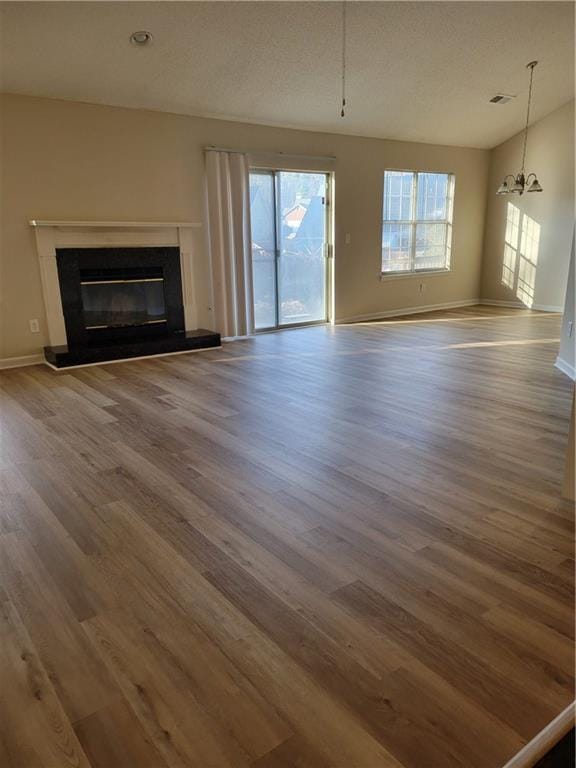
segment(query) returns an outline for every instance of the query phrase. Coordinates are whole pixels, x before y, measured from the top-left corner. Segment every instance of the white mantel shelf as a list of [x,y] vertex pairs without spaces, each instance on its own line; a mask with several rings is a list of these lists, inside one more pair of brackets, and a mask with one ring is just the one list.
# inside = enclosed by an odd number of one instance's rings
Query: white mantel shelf
[[94,228],[128,228],[132,229],[141,228],[200,228],[203,224],[195,222],[146,222],[142,221],[138,222],[108,221],[75,221],[43,220],[30,220],[29,223],[31,227],[71,227]]

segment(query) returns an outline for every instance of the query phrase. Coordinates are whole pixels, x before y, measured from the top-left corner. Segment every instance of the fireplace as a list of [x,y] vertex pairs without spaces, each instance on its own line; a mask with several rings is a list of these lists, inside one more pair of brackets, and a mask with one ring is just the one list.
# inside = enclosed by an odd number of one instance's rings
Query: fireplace
[[220,336],[205,330],[186,331],[179,247],[164,246],[157,247],[56,248],[55,252],[61,301],[67,340],[67,346],[45,348],[46,360],[57,367],[126,358],[183,351],[220,345]]
[[79,346],[117,340],[140,340],[149,337],[184,334],[184,322],[179,247],[133,247],[127,248],[109,248],[57,249],[56,254],[61,297],[69,346]]

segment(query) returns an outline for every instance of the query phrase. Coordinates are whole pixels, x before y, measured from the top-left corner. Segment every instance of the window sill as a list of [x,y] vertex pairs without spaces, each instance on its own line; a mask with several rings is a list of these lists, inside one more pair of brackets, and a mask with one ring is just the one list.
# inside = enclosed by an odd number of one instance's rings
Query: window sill
[[423,270],[412,272],[396,272],[398,273],[388,272],[380,273],[380,281],[395,281],[401,279],[421,278],[431,276],[447,275],[452,273],[453,269],[440,269],[438,270]]

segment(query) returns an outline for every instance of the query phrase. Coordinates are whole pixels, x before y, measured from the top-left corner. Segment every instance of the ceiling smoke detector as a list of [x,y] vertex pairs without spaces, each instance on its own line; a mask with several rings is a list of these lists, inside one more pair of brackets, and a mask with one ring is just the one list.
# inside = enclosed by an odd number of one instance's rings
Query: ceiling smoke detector
[[134,45],[139,47],[144,46],[151,44],[153,40],[153,34],[147,31],[138,31],[131,34],[130,38],[130,42]]
[[500,104],[504,104],[516,98],[516,95],[511,95],[499,93],[497,94],[488,101],[491,103]]

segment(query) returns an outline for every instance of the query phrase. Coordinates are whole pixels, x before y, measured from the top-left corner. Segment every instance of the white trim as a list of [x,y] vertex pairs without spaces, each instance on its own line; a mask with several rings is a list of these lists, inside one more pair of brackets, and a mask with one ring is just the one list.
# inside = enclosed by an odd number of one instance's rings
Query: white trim
[[539,311],[553,313],[563,313],[564,309],[564,306],[534,304],[534,305],[528,309]]
[[222,348],[222,344],[217,346],[187,350],[182,350],[171,352],[125,358],[75,365],[65,366],[59,367],[55,366],[42,357],[40,361],[50,368],[55,371],[62,372],[80,368],[109,365],[119,363],[123,363],[141,360],[145,360],[164,357],[205,352]]
[[127,228],[131,229],[146,228],[163,228],[167,227],[172,228],[188,227],[197,228],[201,227],[202,223],[190,222],[135,222],[113,221],[87,221],[39,220],[33,219],[28,222],[33,227],[69,227],[92,228]]
[[555,367],[559,369],[563,373],[576,382],[576,367],[568,363],[559,356],[555,360]]
[[480,303],[491,306],[498,306],[514,308],[521,309],[526,309],[525,305],[524,305],[519,301],[514,301],[496,300],[484,298],[480,298]]
[[194,278],[195,265],[194,264],[194,234],[188,227],[177,227],[180,250],[180,260],[181,274],[182,296],[185,324],[185,329],[190,330],[196,328],[198,324],[197,319],[198,315],[197,310],[197,304],[195,294],[195,288],[196,282]]
[[567,707],[514,756],[511,760],[507,762],[503,768],[533,768],[536,762],[540,759],[554,746],[562,739],[574,724],[574,712],[575,704],[573,702]]
[[0,370],[16,368],[39,364],[44,362],[44,358],[43,354],[32,354],[28,355],[0,359]]
[[453,272],[452,268],[444,268],[446,269],[425,270],[421,270],[401,272],[381,272],[379,280],[383,282],[388,281],[394,281],[402,279],[419,278],[421,279],[429,276],[432,277],[443,275],[448,275]]
[[335,324],[342,324],[383,319],[388,317],[392,317],[423,313],[444,309],[456,308],[477,305],[482,303],[480,299],[475,298],[450,302],[412,307],[405,307],[392,310],[384,310],[377,312],[362,315],[358,315],[335,319]]
[[522,309],[530,309],[536,311],[555,313],[563,313],[563,307],[554,305],[545,305],[535,304],[529,307],[519,301],[511,301],[497,300],[482,298],[481,303],[486,305],[508,307]]

